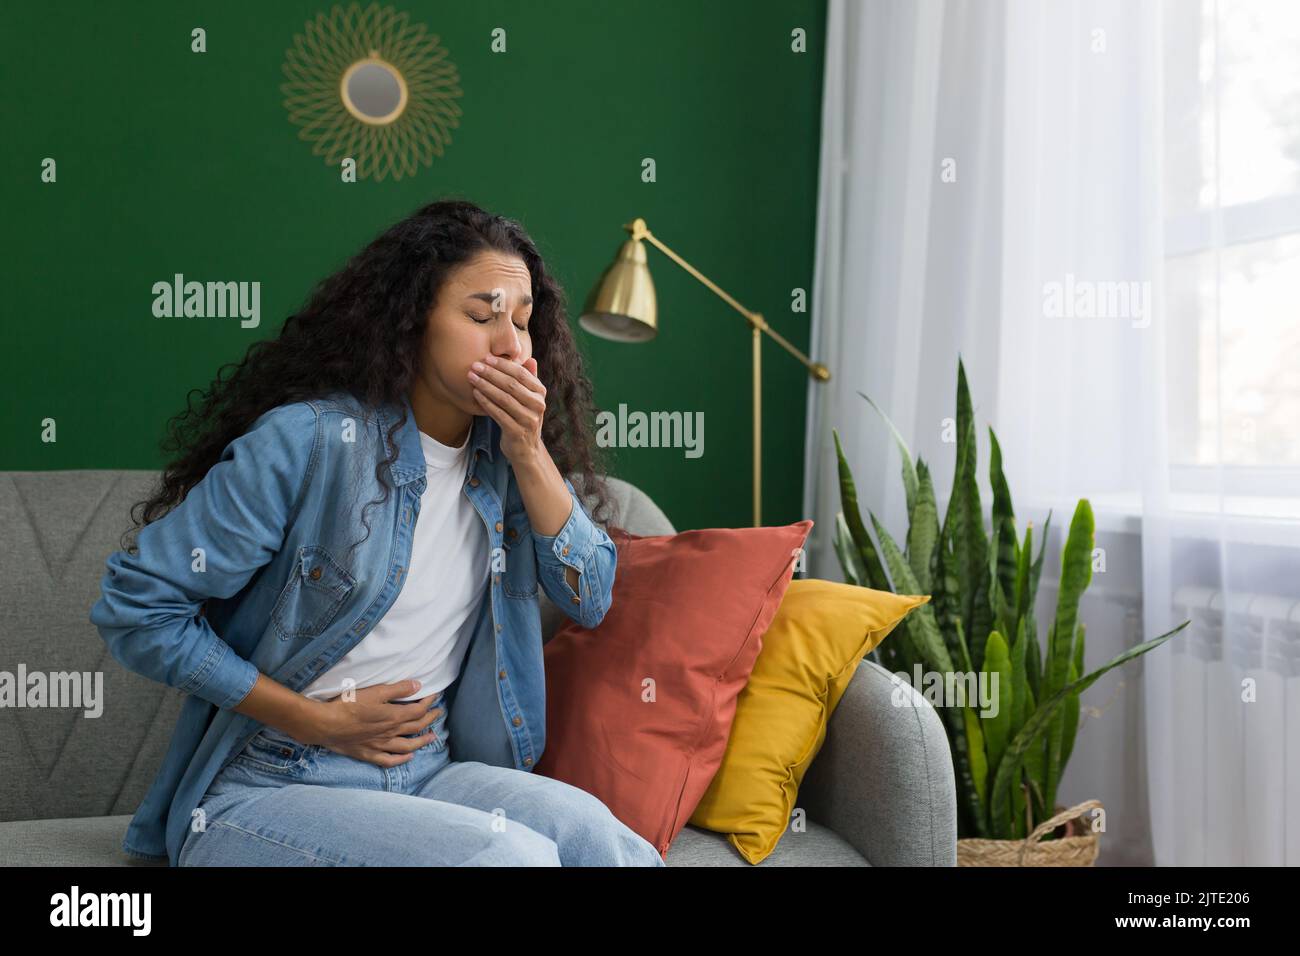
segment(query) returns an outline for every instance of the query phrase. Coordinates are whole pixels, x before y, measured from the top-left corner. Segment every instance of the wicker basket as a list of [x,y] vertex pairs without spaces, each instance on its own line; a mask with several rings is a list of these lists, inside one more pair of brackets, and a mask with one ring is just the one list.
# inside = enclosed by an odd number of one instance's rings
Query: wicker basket
[[[1091,831],[1076,819],[1088,810],[1102,807],[1099,800],[1086,801],[1068,809],[1057,808],[1057,814],[1041,824],[1024,840],[1007,840],[974,838],[958,839],[957,844],[957,866],[1048,866],[1052,867],[1093,866],[1098,854],[1100,834]],[[1070,824],[1064,837],[1046,842],[1039,842],[1039,838],[1062,824]],[[1076,828],[1085,832],[1074,834]]]

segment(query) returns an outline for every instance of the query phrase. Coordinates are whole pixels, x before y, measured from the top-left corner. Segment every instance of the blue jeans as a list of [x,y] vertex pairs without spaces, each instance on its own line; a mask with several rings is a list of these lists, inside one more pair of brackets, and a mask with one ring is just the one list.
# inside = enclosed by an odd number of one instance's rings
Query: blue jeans
[[[213,780],[195,812],[177,861],[183,866],[666,866],[655,847],[616,818],[599,798],[566,782],[524,771],[472,761],[450,761],[445,710],[428,729],[436,736],[405,763],[387,768],[314,745],[305,744],[265,726]],[[431,698],[430,708],[442,706],[441,692]]]

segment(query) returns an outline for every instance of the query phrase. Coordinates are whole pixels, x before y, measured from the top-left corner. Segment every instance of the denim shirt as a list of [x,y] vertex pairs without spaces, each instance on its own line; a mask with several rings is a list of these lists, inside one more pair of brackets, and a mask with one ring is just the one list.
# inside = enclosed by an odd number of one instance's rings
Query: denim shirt
[[[295,691],[302,690],[361,641],[393,604],[405,580],[427,470],[410,401],[403,399],[407,420],[394,437],[398,456],[387,470],[390,485],[385,502],[375,465],[389,455],[382,438],[401,415],[401,406],[367,408],[345,391],[285,405],[267,411],[225,448],[221,458],[169,513],[139,530],[137,555],[112,553],[89,618],[122,666],[187,694],[160,769],[128,828],[122,847],[130,856],[176,863],[192,817],[213,778],[264,724],[232,710],[251,690],[260,672]],[[601,622],[611,602],[618,550],[606,532],[592,521],[566,477],[572,506],[565,524],[552,536],[533,532],[511,465],[500,449],[500,425],[483,414],[473,419],[470,461],[462,488],[486,525],[494,564],[459,675],[445,692],[451,758],[531,771],[544,752],[546,711],[539,587],[575,622],[590,629]],[[579,594],[566,581],[566,567],[579,571]]]

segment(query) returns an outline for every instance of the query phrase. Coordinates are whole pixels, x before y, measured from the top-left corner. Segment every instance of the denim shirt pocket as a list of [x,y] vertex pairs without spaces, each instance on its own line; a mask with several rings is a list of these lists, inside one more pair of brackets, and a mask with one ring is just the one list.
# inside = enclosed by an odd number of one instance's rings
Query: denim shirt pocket
[[333,558],[325,547],[318,545],[300,547],[297,559],[290,569],[289,578],[272,611],[271,618],[281,640],[316,637],[332,622],[355,585],[356,579]]
[[532,530],[526,512],[520,511],[505,518],[502,542],[504,553],[505,572],[502,579],[503,589],[508,596],[518,598],[535,598],[538,594],[538,569]]

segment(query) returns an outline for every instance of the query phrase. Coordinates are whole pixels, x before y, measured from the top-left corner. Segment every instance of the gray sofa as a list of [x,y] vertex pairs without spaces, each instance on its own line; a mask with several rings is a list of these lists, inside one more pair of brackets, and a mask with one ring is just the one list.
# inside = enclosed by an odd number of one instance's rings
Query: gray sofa
[[[8,541],[0,551],[0,585],[5,613],[0,621],[0,671],[102,673],[101,715],[91,718],[81,708],[0,708],[0,865],[158,866],[128,857],[119,847],[128,824],[161,762],[182,702],[179,691],[128,671],[115,662],[88,618],[109,553],[119,548],[131,504],[145,497],[158,473],[132,470],[72,470],[41,472],[0,471],[0,524]],[[938,715],[931,706],[894,707],[890,675],[874,663],[863,660],[831,720],[824,745],[808,772],[797,801],[808,819],[806,831],[788,832],[762,866],[813,865],[956,865],[956,797],[949,745]],[[749,866],[721,835],[687,825],[665,857],[669,866]],[[616,523],[639,535],[675,533],[663,512],[636,486],[610,478]],[[547,640],[564,617],[542,594],[543,628]]]

